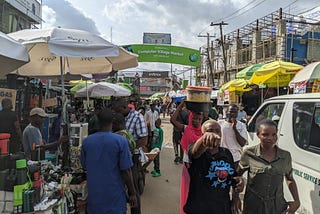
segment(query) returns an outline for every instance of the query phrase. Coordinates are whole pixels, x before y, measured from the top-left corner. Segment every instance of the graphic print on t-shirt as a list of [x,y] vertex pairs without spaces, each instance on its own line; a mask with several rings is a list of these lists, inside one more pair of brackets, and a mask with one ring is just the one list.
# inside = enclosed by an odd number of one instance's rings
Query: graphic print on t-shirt
[[232,182],[230,178],[229,180],[228,177],[233,175],[234,173],[234,169],[232,168],[231,167],[229,163],[224,161],[225,160],[217,160],[211,162],[210,167],[208,173],[209,174],[204,177],[211,179],[209,180],[212,181],[212,187],[219,188],[219,187],[224,189],[231,185]]

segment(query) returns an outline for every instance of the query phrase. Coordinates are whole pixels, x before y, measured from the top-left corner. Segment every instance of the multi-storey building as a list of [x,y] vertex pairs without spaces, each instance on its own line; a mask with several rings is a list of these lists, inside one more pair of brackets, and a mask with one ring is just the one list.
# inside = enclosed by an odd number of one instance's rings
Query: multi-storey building
[[152,71],[134,72],[120,71],[118,78],[123,78],[125,82],[131,83],[134,88],[137,88],[137,90],[139,94],[142,98],[146,98],[158,92],[168,92],[172,90],[177,90],[181,89],[181,85],[182,83],[181,79],[167,71],[155,71],[157,72]]
[[41,2],[37,0],[0,0],[0,30],[5,33],[9,33],[24,29],[37,28],[36,25],[40,25],[42,20],[41,17]]
[[[216,85],[220,86],[224,81],[224,79],[229,80],[235,79],[235,74],[242,69],[251,65],[259,63],[265,63],[276,60],[290,61],[299,64],[304,65],[314,61],[320,61],[319,48],[320,50],[320,24],[317,20],[292,14],[284,13],[281,8],[279,10],[257,20],[231,32],[224,35],[222,41],[218,40],[211,43],[209,54],[202,55],[208,63],[205,67],[208,74],[214,78]],[[224,60],[226,63],[226,70],[225,72]],[[211,81],[209,85],[213,85],[212,80],[208,80]],[[221,50],[224,49],[225,55]],[[223,41],[224,46],[221,46]]]

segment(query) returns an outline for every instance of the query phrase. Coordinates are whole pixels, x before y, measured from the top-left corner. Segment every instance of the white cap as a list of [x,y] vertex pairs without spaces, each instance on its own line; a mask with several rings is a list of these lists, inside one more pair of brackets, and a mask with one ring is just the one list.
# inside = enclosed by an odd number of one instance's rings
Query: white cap
[[42,108],[33,108],[30,112],[30,116],[37,115],[41,116],[42,117],[47,117],[48,116]]

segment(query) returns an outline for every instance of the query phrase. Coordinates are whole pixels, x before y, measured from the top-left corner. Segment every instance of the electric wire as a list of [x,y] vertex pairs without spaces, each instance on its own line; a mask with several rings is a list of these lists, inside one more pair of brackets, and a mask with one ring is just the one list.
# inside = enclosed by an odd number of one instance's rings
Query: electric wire
[[[223,18],[221,18],[217,20],[213,21],[214,22],[219,22],[227,18],[232,16],[238,12],[245,8],[251,4],[257,1],[258,0],[252,0],[252,1],[248,3],[244,6],[235,11],[229,15]],[[210,25],[207,26],[202,30],[199,32],[199,35],[204,32],[204,31],[210,27]]]
[[229,21],[234,19],[242,15],[255,8],[259,6],[265,2],[267,0],[263,0],[257,3],[257,4],[252,7],[233,17],[227,19],[224,21]]

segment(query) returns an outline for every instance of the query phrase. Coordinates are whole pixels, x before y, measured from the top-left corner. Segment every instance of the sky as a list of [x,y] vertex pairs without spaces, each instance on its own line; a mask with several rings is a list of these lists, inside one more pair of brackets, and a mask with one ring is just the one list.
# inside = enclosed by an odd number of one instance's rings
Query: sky
[[[210,26],[211,22],[215,23],[224,21],[229,24],[223,28],[223,33],[228,33],[237,29],[277,10],[281,7],[287,12],[294,14],[299,14],[318,6],[314,11],[320,10],[320,0],[94,0],[90,1],[86,0],[42,0],[42,28],[55,27],[72,28],[86,30],[100,35],[107,40],[117,45],[142,44],[144,32],[151,33],[170,33],[171,37],[172,45],[198,49],[202,46],[206,45],[206,38],[202,37],[198,37],[198,35],[219,35],[218,27]],[[170,69],[170,65],[159,63],[140,63],[137,69],[144,70],[166,70]],[[186,67],[174,65],[173,69],[183,70]]]

